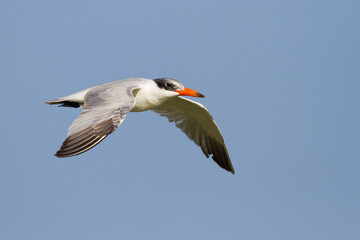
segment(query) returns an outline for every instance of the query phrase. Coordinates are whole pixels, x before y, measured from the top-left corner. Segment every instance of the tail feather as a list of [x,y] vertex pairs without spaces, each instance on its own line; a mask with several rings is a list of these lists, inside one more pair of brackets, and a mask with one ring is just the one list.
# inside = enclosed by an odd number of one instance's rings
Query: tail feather
[[68,96],[63,97],[53,100],[44,102],[50,105],[55,105],[60,104],[59,107],[72,107],[77,108],[83,105],[85,97],[87,93],[91,88],[90,88],[77,92]]
[[58,108],[59,107],[71,107],[76,108],[80,107],[80,103],[72,101],[68,101],[59,99],[55,100],[44,102],[50,105],[54,105],[59,104]]
[[44,103],[51,105],[60,104],[65,101],[67,100],[61,99],[54,99],[56,100],[47,101]]

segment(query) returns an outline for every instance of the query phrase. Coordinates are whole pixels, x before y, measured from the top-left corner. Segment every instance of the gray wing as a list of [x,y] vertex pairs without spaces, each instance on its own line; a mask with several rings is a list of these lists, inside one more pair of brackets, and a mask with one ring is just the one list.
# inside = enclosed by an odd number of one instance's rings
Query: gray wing
[[182,97],[174,97],[165,102],[159,107],[153,110],[163,116],[167,117],[170,122],[175,122],[177,127],[181,129],[196,145],[200,146],[204,154],[208,157],[212,155],[213,160],[221,167],[228,171],[232,172],[234,175],[234,170],[222,136],[217,125],[210,114],[205,107],[201,104]]
[[120,81],[106,84],[95,87],[88,92],[85,97],[84,106],[80,115],[72,124],[69,129],[68,136],[55,156],[60,157],[68,157],[80,154],[90,149],[102,141],[118,127],[124,120],[128,112],[132,109],[135,104],[135,99],[133,95],[133,90],[139,88],[138,82],[121,82]]

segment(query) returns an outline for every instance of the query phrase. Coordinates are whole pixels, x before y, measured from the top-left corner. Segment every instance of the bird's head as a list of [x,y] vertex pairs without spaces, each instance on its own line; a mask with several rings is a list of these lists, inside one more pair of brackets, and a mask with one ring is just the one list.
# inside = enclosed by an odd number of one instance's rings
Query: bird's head
[[177,96],[181,95],[188,96],[199,97],[203,98],[206,97],[202,94],[196,91],[189,88],[184,87],[180,82],[174,79],[166,78],[156,78],[158,79],[154,79],[155,83],[157,84],[160,89],[165,89],[163,90],[174,92],[172,93],[177,93]]

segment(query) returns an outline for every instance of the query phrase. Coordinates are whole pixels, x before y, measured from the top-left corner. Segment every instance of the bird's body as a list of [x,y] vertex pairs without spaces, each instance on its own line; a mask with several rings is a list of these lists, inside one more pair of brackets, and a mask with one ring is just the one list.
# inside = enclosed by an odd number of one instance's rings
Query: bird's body
[[186,88],[180,83],[173,79],[163,78],[155,79],[131,78],[116,81],[93,87],[84,90],[65,97],[46,102],[49,104],[62,104],[59,106],[72,107],[82,107],[82,112],[69,128],[68,136],[59,150],[55,155],[58,157],[68,157],[80,154],[90,149],[96,145],[115,130],[123,121],[128,112],[139,112],[152,110],[168,118],[170,122],[175,122],[177,127],[180,129],[203,150],[204,154],[208,157],[212,155],[213,159],[223,168],[234,173],[234,171],[221,134],[215,122],[205,107],[198,103],[179,96],[184,95],[198,97],[204,97],[203,95],[193,90]]

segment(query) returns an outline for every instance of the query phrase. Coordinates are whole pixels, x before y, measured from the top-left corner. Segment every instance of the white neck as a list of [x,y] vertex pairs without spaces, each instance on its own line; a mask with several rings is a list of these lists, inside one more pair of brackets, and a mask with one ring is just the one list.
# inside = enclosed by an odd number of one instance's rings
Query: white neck
[[134,90],[133,94],[134,94],[136,101],[135,105],[131,111],[132,112],[139,112],[144,111],[151,110],[158,106],[164,101],[168,98],[177,96],[179,95],[177,92],[164,90],[165,89],[160,89],[157,85],[153,80],[150,80],[145,82],[143,86],[139,89],[138,90]]

